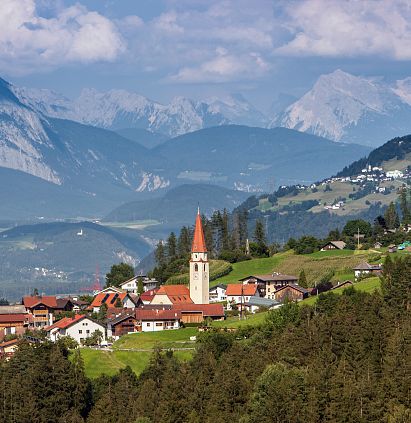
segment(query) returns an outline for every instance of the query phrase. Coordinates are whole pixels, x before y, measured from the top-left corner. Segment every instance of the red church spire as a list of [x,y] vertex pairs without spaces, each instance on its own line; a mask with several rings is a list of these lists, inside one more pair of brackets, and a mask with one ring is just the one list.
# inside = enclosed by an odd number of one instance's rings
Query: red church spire
[[199,208],[198,207],[198,212],[196,218],[194,234],[192,246],[192,252],[197,252],[195,253],[203,252],[207,252],[204,234],[203,230],[201,217]]

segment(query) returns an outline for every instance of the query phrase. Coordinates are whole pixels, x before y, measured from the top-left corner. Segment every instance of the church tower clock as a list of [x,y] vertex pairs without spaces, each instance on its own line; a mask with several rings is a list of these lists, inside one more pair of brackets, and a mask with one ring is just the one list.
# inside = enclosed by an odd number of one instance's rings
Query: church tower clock
[[195,304],[209,304],[209,267],[208,256],[202,224],[199,208],[196,218],[194,234],[191,253],[190,268],[190,297]]

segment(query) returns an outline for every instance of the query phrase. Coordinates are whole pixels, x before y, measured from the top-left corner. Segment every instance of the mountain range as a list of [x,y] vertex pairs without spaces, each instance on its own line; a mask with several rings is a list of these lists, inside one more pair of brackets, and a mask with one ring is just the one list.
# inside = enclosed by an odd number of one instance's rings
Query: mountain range
[[[2,180],[0,191],[7,195],[8,203],[0,207],[4,217],[44,216],[49,218],[78,216],[101,217],[122,203],[141,199],[159,191],[187,183],[211,183],[243,191],[258,191],[272,189],[278,185],[291,182],[295,183],[323,178],[355,160],[368,154],[369,149],[361,146],[335,143],[326,139],[283,128],[267,129],[235,125],[222,125],[198,130],[171,139],[145,129],[131,128],[118,129],[119,133],[99,127],[55,117],[62,110],[68,111],[65,101],[54,99],[53,104],[44,102],[45,95],[42,90],[35,101],[26,92],[0,79],[0,165]],[[141,145],[150,143],[149,136],[156,147],[149,149]],[[222,107],[220,102],[210,102],[215,108]],[[14,190],[10,187],[20,187]]]

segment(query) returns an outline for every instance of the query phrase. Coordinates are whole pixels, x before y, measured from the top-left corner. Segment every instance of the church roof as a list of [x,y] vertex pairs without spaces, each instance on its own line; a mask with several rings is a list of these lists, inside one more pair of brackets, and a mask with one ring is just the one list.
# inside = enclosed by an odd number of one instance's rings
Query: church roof
[[202,224],[200,213],[199,209],[196,218],[194,234],[192,246],[192,252],[207,252],[207,251],[204,234]]

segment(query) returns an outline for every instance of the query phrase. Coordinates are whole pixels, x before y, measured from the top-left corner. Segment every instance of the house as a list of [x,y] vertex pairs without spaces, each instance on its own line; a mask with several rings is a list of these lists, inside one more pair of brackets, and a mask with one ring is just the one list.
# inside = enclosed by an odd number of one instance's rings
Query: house
[[137,320],[136,319],[135,312],[127,312],[120,315],[111,319],[107,323],[107,337],[117,339],[122,336],[126,334],[131,333],[136,331]]
[[303,288],[296,284],[289,284],[282,287],[275,291],[274,295],[274,299],[279,302],[283,302],[287,299],[294,301],[300,301],[308,297],[309,292],[307,289]]
[[353,268],[355,276],[355,279],[358,279],[364,276],[364,275],[368,275],[373,274],[377,276],[381,274],[382,270],[382,266],[378,264],[379,265],[373,265],[364,261],[360,263],[360,264]]
[[158,284],[159,284],[157,280],[155,279],[149,278],[148,276],[144,275],[138,275],[124,282],[120,285],[121,289],[127,292],[135,294],[138,294],[138,281],[140,277],[142,279],[143,287],[143,291],[146,292],[153,289],[157,288]]
[[224,308],[222,304],[197,304],[190,303],[186,304],[177,304],[172,306],[172,310],[177,311],[180,315],[181,322],[186,323],[201,323],[207,319],[216,320],[223,320],[225,317]]
[[154,297],[158,289],[152,289],[141,294],[140,297],[141,300],[144,305],[150,304]]
[[277,272],[273,272],[275,273],[269,274],[248,276],[240,280],[245,284],[257,284],[259,288],[260,296],[270,299],[275,299],[274,296],[275,291],[281,287],[285,286],[289,284],[298,284],[298,277],[291,275],[282,274]]
[[190,297],[190,292],[188,288],[184,285],[162,285],[156,292],[150,304],[161,304],[159,305],[165,304],[169,304],[190,303],[194,303]]
[[222,302],[226,300],[226,285],[222,284],[219,284],[209,288],[209,302],[211,303],[218,302]]
[[55,296],[27,296],[23,298],[22,302],[26,310],[33,317],[30,321],[30,327],[36,329],[43,328],[52,325],[54,320],[54,312],[58,309],[57,300]]
[[346,247],[346,243],[343,241],[329,241],[324,245],[322,246],[321,251],[338,250],[342,250]]
[[279,307],[281,305],[278,301],[262,297],[256,296],[251,296],[248,302],[244,303],[244,308],[248,311],[252,313],[254,313],[260,309],[261,308],[271,309]]
[[12,339],[14,340],[7,341],[0,343],[0,359],[2,359],[9,360],[14,354],[17,350],[18,349],[18,345],[21,343],[21,339]]
[[10,306],[9,305],[5,306],[0,306],[0,341],[4,339],[5,336],[10,335],[23,335],[26,330],[29,326],[30,316],[26,309],[23,305],[14,305]]
[[45,329],[48,337],[53,342],[57,341],[60,337],[69,336],[76,340],[79,343],[83,343],[86,339],[90,337],[98,330],[102,333],[102,340],[106,339],[106,327],[100,323],[95,321],[86,315],[80,315],[78,314],[73,317],[66,317],[58,321]]
[[343,288],[345,289],[346,288],[350,287],[354,285],[352,281],[348,280],[347,280],[343,282],[337,282],[337,285],[334,286],[330,289],[333,290]]
[[180,326],[180,319],[181,315],[178,311],[171,309],[153,309],[137,308],[135,312],[137,331],[142,332],[152,332],[157,331],[178,329]]
[[235,304],[237,307],[248,302],[252,296],[260,296],[259,289],[257,284],[245,284],[241,283],[239,284],[229,284],[226,289],[227,305],[227,310],[231,310]]
[[388,253],[393,253],[397,252],[397,248],[396,245],[392,244],[391,243],[388,247]]
[[120,294],[126,292],[120,288],[112,286],[108,287],[107,287],[99,291],[95,292],[95,296],[102,293],[107,294],[116,294],[114,293]]
[[136,300],[131,297],[131,295],[125,292],[117,293],[105,293],[101,292],[95,296],[91,304],[88,309],[98,313],[100,311],[100,307],[104,304],[106,305],[108,309],[113,308],[118,308],[133,309],[137,307],[139,302],[142,304],[142,302],[140,299]]
[[374,245],[375,250],[376,249],[378,249],[382,248],[382,243],[381,243],[377,241]]

